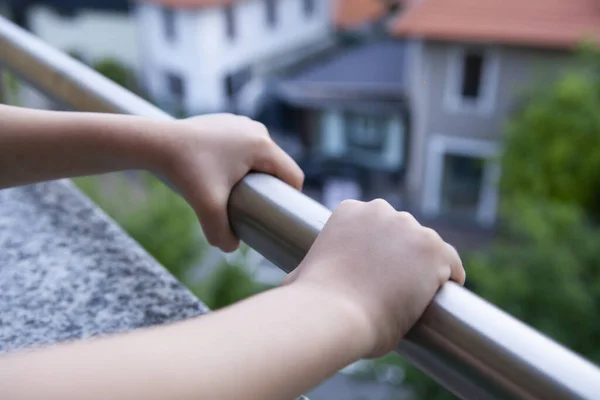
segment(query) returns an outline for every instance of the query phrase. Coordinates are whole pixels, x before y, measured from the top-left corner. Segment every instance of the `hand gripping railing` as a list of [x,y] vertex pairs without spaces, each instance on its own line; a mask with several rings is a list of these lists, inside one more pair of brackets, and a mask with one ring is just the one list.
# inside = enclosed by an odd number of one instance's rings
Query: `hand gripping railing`
[[[397,347],[397,352],[461,398],[477,400],[494,399],[600,399],[600,370],[594,365],[517,320],[458,285],[448,282],[437,295],[421,320]],[[233,191],[230,202],[230,215],[233,227],[240,238],[288,273],[295,268],[307,252],[330,215],[326,208],[273,177],[259,174],[251,174],[241,181]],[[151,118],[170,119],[167,114],[62,53],[53,49],[11,23],[0,18],[0,64],[53,98],[77,110],[134,114]]]

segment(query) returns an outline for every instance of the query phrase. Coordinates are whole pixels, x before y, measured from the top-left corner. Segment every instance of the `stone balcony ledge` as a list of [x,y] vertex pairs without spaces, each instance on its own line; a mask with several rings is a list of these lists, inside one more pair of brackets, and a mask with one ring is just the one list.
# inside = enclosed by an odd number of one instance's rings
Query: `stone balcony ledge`
[[202,314],[208,309],[68,180],[63,180],[28,186],[0,190],[0,352],[50,345],[65,341],[87,338],[172,322]]

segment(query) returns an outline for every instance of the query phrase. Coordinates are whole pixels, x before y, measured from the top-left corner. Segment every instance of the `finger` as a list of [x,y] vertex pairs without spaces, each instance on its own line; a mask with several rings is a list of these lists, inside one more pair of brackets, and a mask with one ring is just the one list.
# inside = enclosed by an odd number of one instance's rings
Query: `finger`
[[220,195],[218,190],[204,191],[203,198],[196,198],[192,199],[192,203],[195,209],[208,242],[213,246],[217,247],[225,252],[234,252],[239,246],[239,240],[234,234],[231,228],[227,212],[227,201]]
[[295,161],[277,145],[273,141],[273,144],[269,146],[263,154],[261,154],[252,167],[255,171],[274,175],[291,186],[301,191],[304,181],[304,173]]
[[464,269],[462,261],[456,249],[451,245],[445,242],[447,256],[451,270],[450,279],[451,280],[461,285],[464,285],[466,278],[466,273]]

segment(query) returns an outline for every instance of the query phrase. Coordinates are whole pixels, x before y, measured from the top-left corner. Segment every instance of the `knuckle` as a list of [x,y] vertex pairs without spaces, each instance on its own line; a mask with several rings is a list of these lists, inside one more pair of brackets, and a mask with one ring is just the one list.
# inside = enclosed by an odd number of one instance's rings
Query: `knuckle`
[[416,223],[418,223],[417,222],[413,215],[408,212],[404,211],[401,211],[397,213],[397,218],[399,222],[405,225],[412,225]]
[[389,203],[383,199],[381,198],[377,198],[373,200],[369,203],[371,204],[378,207],[389,206]]
[[338,209],[343,210],[347,210],[349,211],[356,210],[360,207],[362,203],[359,201],[351,199],[347,199],[342,201],[338,207]]
[[256,131],[258,133],[263,136],[270,138],[270,135],[267,127],[262,123],[257,121],[251,120],[254,128]]
[[255,143],[257,147],[262,148],[267,147],[272,145],[273,143],[269,135],[267,134],[263,134],[262,132],[258,131],[257,130],[258,134],[254,135],[254,143]]
[[392,206],[385,200],[380,198],[378,198],[373,200],[368,203],[371,208],[382,213],[388,211],[394,211]]
[[422,228],[422,234],[423,240],[424,240],[429,243],[435,244],[439,244],[443,241],[442,240],[439,234],[434,230],[430,228],[424,227],[426,228]]
[[213,217],[219,215],[223,210],[226,205],[226,200],[223,199],[223,196],[215,194],[209,198],[205,201],[204,206],[205,212],[209,215]]
[[418,240],[421,248],[428,251],[437,251],[442,249],[441,245],[443,242],[441,238],[438,233],[434,230],[430,228],[422,228],[419,235]]

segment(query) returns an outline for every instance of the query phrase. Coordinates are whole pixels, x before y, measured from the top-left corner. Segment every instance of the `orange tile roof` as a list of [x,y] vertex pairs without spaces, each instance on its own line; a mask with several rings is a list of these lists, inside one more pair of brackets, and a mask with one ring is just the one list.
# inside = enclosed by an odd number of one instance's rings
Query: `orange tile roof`
[[341,28],[349,28],[361,25],[368,22],[374,21],[384,15],[385,11],[385,7],[382,0],[335,0],[334,17],[335,25]]
[[484,41],[514,44],[568,48],[577,44],[584,39],[590,39],[600,42],[600,0],[422,0],[417,2],[393,23],[391,33],[396,36],[419,36],[433,39],[446,40]]
[[413,0],[334,0],[334,22],[337,27],[344,29],[355,27],[372,22],[384,16],[387,10],[387,4],[394,3],[406,3]]
[[134,0],[140,2],[155,3],[167,6],[177,7],[194,8],[199,8],[232,4],[241,0]]

